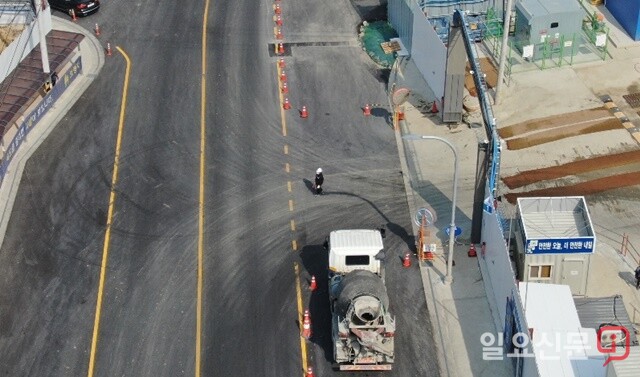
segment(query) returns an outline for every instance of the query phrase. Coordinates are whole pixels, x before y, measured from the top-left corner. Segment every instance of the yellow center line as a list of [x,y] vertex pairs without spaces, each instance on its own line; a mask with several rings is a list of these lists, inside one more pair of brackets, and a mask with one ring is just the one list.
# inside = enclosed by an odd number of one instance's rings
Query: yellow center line
[[111,184],[105,235],[103,245],[103,249],[97,297],[93,331],[87,377],[92,377],[94,372],[99,331],[104,288],[105,283],[111,232],[116,195],[115,189],[118,178],[118,172],[126,109],[127,96],[131,66],[131,62],[125,51],[116,45],[116,49],[122,54],[126,62],[126,66],[119,119],[114,160],[114,164]]
[[288,181],[287,184],[287,188],[288,192],[292,192],[292,185],[291,181]]
[[284,147],[284,154],[287,155],[289,154],[288,145],[285,144]]
[[293,211],[294,207],[293,206],[293,200],[290,199],[289,202],[289,210],[292,211]]
[[[303,321],[303,307],[301,290],[300,277],[299,267],[298,263],[294,263],[294,267],[296,279],[296,288],[297,302],[298,320],[299,326],[302,327]],[[299,338],[300,338],[301,355],[302,363],[302,367],[303,371],[306,371],[308,367],[307,356],[306,341],[304,337],[300,334]]]
[[285,170],[288,174],[290,171],[290,165],[289,163],[285,163]]
[[276,62],[277,75],[278,85],[279,100],[280,106],[281,124],[282,126],[282,135],[286,137],[287,135],[287,129],[286,124],[285,111],[283,106],[284,102],[284,96],[281,90],[280,89],[280,84],[281,70],[279,64]]
[[293,219],[291,220],[290,221],[290,227],[292,232],[294,232],[296,229],[295,221]]
[[207,50],[207,26],[210,0],[205,0],[201,41],[201,102],[200,125],[200,160],[199,183],[199,202],[198,225],[197,264],[197,281],[196,294],[197,298],[196,309],[195,359],[195,377],[200,377],[201,371],[202,335],[203,279],[203,260],[204,238],[204,207],[205,193],[206,135],[206,96]]

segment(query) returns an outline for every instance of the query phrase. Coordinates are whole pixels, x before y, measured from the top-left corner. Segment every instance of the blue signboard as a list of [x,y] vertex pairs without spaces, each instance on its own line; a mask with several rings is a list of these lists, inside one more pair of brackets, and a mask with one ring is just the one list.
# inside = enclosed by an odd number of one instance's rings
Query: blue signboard
[[525,254],[544,254],[577,253],[593,253],[595,246],[595,237],[573,237],[575,238],[545,239],[528,239],[526,242],[526,247]]
[[8,144],[0,165],[0,184],[4,177],[10,163],[15,154],[28,134],[36,125],[68,87],[82,71],[82,64],[81,57],[79,57],[66,72],[59,79],[56,84],[44,97],[37,107],[30,113],[25,116],[23,122],[18,126],[16,134],[9,144]]

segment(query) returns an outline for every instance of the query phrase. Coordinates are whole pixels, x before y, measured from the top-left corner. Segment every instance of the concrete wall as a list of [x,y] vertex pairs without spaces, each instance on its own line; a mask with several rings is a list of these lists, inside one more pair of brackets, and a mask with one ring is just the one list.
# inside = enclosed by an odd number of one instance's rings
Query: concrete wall
[[387,6],[388,14],[388,19],[398,34],[407,50],[411,51],[413,32],[413,16],[411,8],[409,4],[414,4],[413,0],[388,0]]
[[[483,211],[482,234],[481,240],[485,243],[479,254],[478,260],[486,292],[496,328],[503,332],[507,321],[507,306],[509,298],[515,301],[515,308],[514,319],[517,323],[518,332],[528,333],[528,326],[525,319],[522,303],[507,247],[499,215],[495,208],[491,206]],[[513,361],[522,363],[521,369],[523,377],[538,377],[539,373],[534,358],[528,357]],[[488,193],[484,203],[494,203],[493,197]],[[530,343],[526,352],[533,354]],[[484,192],[490,193],[488,186]]]
[[446,69],[446,58],[447,50],[441,41],[431,25],[419,9],[419,7],[414,2],[413,15],[413,42],[411,50],[411,55],[418,69],[433,92],[439,101],[444,94],[445,77]]

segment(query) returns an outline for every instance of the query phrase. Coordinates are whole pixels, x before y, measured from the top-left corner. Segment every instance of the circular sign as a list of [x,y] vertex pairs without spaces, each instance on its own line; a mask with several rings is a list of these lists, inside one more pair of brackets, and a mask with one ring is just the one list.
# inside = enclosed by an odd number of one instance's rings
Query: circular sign
[[416,225],[421,226],[423,222],[423,218],[424,220],[424,225],[426,226],[430,226],[436,221],[435,217],[429,209],[425,208],[420,208],[417,212],[414,219]]
[[400,105],[406,101],[411,91],[407,88],[399,88],[394,91],[392,95],[392,103],[397,106]]

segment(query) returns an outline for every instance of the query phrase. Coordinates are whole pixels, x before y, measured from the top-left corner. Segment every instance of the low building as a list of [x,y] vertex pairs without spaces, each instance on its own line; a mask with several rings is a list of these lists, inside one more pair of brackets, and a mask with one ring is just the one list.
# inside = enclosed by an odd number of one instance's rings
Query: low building
[[606,377],[605,355],[599,352],[596,330],[589,328],[584,328],[580,322],[570,289],[565,285],[530,283],[521,282],[519,286],[520,296],[523,304],[525,319],[529,327],[529,340],[531,344],[540,377]]
[[517,269],[516,276],[519,281],[568,285],[574,295],[582,295],[586,293],[591,257],[595,250],[596,238],[584,197],[543,197],[539,198],[518,198],[517,215],[514,238],[516,242],[515,259]]

